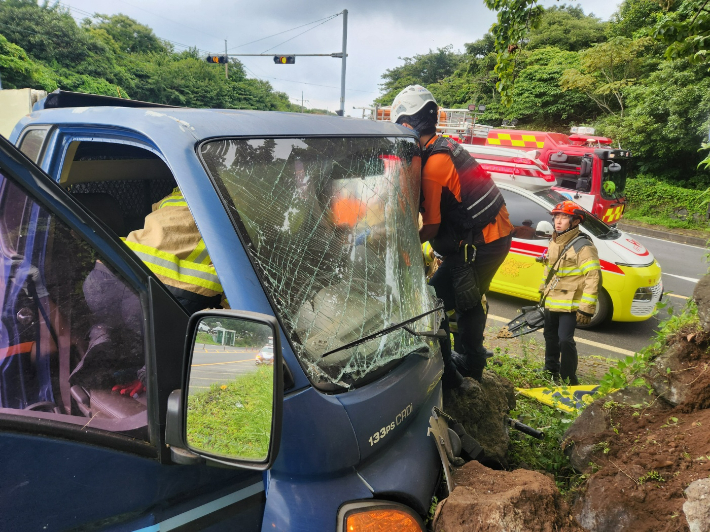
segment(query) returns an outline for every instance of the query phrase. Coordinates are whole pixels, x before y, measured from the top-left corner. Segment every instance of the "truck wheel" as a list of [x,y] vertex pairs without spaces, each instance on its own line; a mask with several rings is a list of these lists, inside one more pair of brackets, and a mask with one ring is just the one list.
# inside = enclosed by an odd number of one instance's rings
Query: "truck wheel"
[[598,302],[595,313],[589,324],[581,326],[577,324],[577,328],[582,329],[591,329],[603,324],[610,320],[613,313],[613,305],[610,297],[606,291],[601,287],[598,298]]

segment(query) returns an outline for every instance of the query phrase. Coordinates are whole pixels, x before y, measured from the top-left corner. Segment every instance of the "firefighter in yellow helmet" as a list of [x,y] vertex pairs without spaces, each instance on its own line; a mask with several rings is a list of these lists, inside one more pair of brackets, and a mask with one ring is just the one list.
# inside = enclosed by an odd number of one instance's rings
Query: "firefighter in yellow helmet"
[[541,289],[544,298],[545,314],[544,336],[546,345],[545,354],[545,370],[552,374],[555,381],[561,378],[572,385],[578,385],[578,380],[576,374],[578,358],[574,335],[576,324],[585,325],[589,324],[596,310],[598,294],[601,283],[601,272],[597,249],[586,235],[580,232],[579,225],[587,214],[574,201],[562,201],[551,211],[555,230],[549,245]]

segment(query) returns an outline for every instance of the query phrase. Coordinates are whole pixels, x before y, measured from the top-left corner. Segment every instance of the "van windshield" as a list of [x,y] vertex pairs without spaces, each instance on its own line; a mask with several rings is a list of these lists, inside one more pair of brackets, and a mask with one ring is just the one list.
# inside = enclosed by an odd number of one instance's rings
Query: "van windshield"
[[[236,139],[208,141],[201,146],[202,159],[220,191],[302,365],[313,383],[330,383],[347,388],[355,386],[374,371],[417,350],[430,356],[436,351],[431,342],[401,329],[322,358],[326,353],[408,319],[421,315],[437,306],[426,285],[418,237],[419,169],[414,143],[408,138],[284,138],[280,139]],[[412,328],[418,331],[437,329],[437,312],[418,320]]]

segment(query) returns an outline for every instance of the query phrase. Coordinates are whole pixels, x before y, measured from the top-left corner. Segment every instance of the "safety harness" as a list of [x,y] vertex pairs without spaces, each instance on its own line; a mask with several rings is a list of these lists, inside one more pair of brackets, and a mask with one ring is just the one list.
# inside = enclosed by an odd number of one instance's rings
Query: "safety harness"
[[437,153],[447,153],[450,157],[459,176],[461,191],[461,202],[449,213],[442,213],[442,218],[446,214],[446,218],[454,224],[456,230],[462,232],[472,232],[474,236],[479,233],[488,225],[494,221],[505,202],[500,191],[490,176],[463,147],[448,137],[439,137],[422,151],[422,168],[426,165],[428,158]]

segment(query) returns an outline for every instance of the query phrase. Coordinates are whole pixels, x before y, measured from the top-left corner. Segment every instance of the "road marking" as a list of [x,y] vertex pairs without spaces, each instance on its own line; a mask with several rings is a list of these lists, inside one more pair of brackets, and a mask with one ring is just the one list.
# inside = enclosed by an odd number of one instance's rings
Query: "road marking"
[[663,242],[669,244],[679,245],[688,247],[692,247],[692,248],[705,250],[707,248],[692,245],[684,243],[667,240],[633,233],[625,233],[637,237],[646,238]]
[[695,283],[699,282],[699,279],[682,276],[677,275],[668,273],[663,271],[663,275],[667,275],[672,277],[677,278],[691,282]]
[[676,294],[668,293],[663,294],[670,297],[672,297],[684,299],[690,299],[690,297]]
[[254,359],[247,359],[245,360],[224,362],[212,363],[192,364],[191,367],[211,366],[216,365],[220,365],[231,364],[247,362],[254,362]]
[[[633,356],[636,352],[628,350],[593,341],[581,338],[575,336],[574,340],[579,343],[599,348],[618,353],[624,355],[629,356]],[[508,323],[512,320],[494,315],[488,314],[488,318],[493,320]]]

